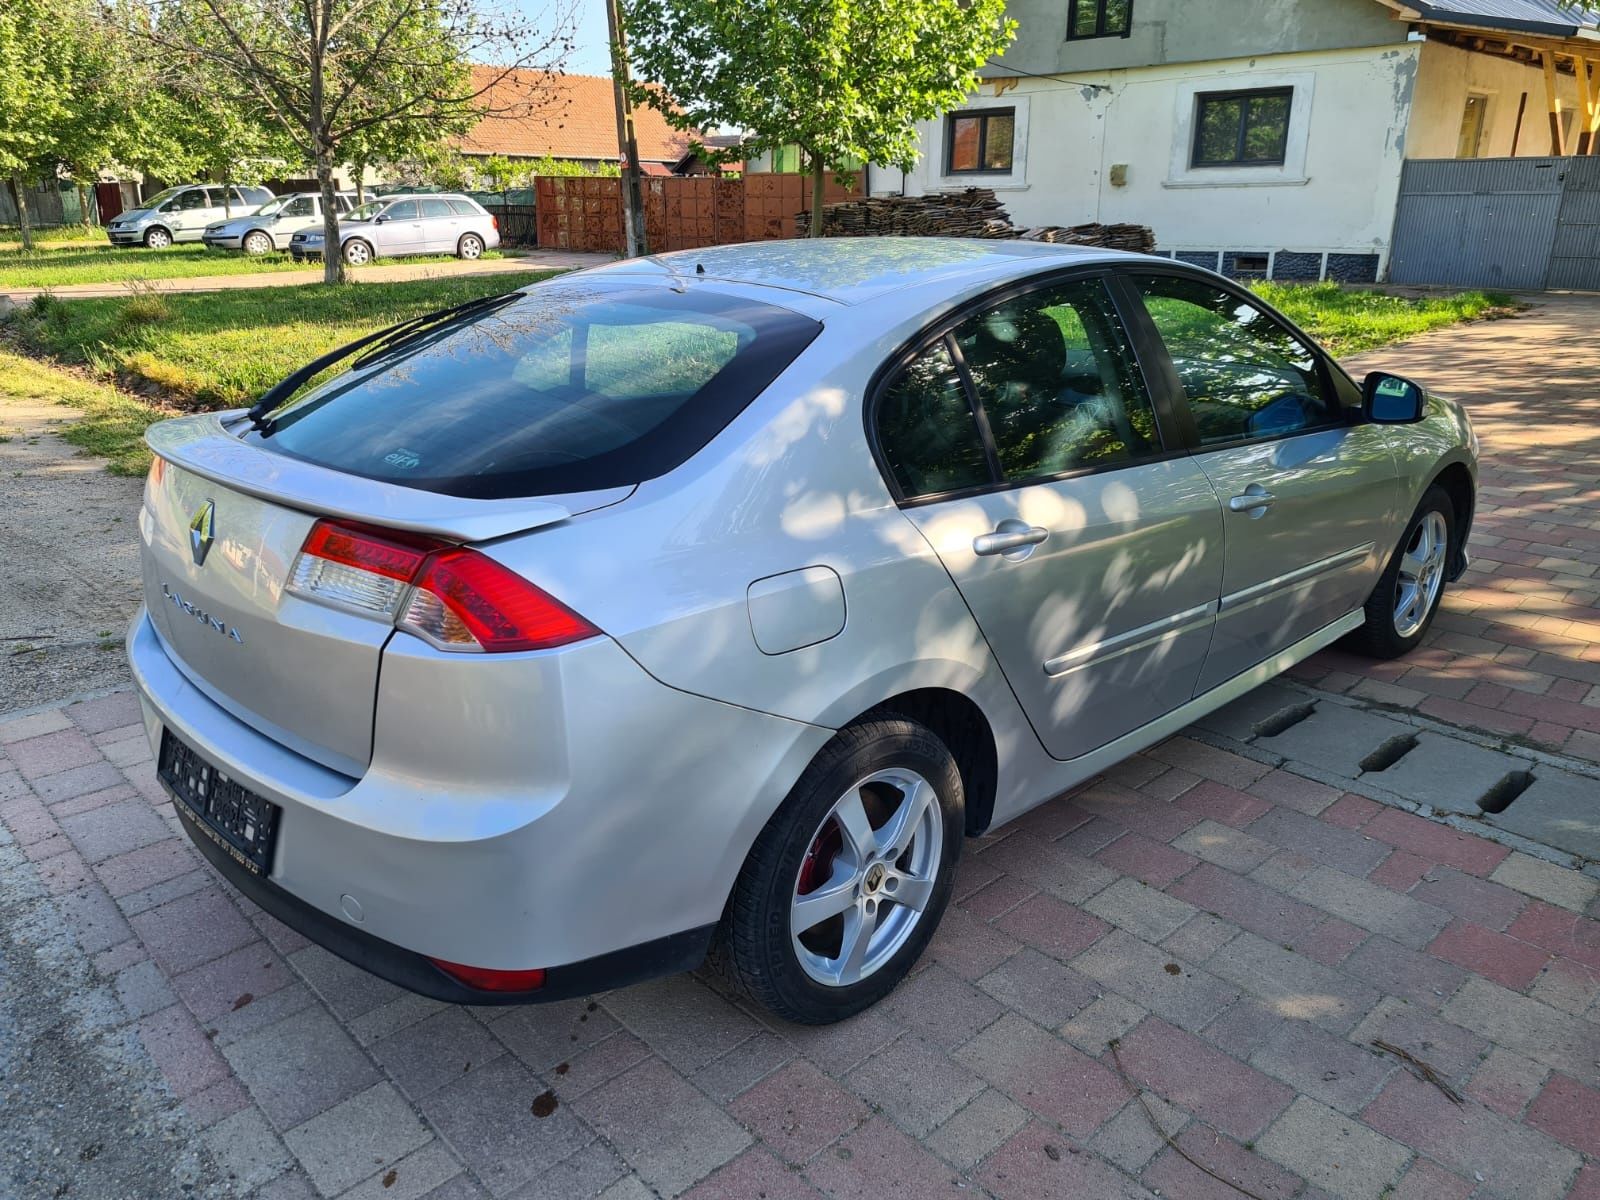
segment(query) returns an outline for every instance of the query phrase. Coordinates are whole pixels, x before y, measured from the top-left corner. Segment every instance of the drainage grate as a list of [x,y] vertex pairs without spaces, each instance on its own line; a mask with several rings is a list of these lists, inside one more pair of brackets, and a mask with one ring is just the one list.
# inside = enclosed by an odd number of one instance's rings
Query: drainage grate
[[1257,737],[1275,737],[1310,717],[1315,711],[1316,707],[1314,701],[1293,705],[1280,711],[1253,726],[1252,731]]
[[1478,806],[1486,813],[1497,814],[1505,811],[1515,799],[1528,789],[1535,781],[1535,776],[1528,770],[1514,770],[1503,776],[1488,789],[1477,801]]
[[1407,734],[1389,738],[1376,749],[1361,760],[1358,765],[1363,773],[1373,773],[1386,771],[1418,746],[1418,739],[1415,735]]

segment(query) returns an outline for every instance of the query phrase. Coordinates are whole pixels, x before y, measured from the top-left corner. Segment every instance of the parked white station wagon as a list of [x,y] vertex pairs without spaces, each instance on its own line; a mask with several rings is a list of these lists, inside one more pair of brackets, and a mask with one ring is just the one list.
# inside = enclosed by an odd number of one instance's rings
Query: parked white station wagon
[[184,417],[151,428],[153,463],[140,516],[145,604],[130,628],[129,653],[161,777],[189,834],[217,867],[266,910],[347,959],[419,992],[459,1003],[515,1003],[579,995],[698,964],[713,946],[734,984],[791,1020],[829,1022],[873,1004],[911,969],[945,912],[963,839],[1006,822],[1194,721],[1341,637],[1375,656],[1403,655],[1424,637],[1446,582],[1462,572],[1476,489],[1477,440],[1462,409],[1392,374],[1357,382],[1301,331],[1235,283],[1170,260],[1035,243],[902,238],[777,242],[676,253],[584,271],[394,327],[306,366],[245,411]]

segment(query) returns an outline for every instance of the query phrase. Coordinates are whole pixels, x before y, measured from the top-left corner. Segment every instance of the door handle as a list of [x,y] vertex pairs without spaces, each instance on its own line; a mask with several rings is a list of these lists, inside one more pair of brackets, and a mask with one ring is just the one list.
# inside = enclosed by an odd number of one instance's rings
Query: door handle
[[1049,537],[1049,531],[1043,527],[1033,526],[1022,526],[1017,522],[1011,522],[1012,528],[999,528],[992,532],[977,536],[973,542],[973,550],[976,555],[985,556],[1004,554],[1042,543]]
[[1251,484],[1243,494],[1230,497],[1227,503],[1229,511],[1237,513],[1250,513],[1259,515],[1275,501],[1274,495],[1255,484]]

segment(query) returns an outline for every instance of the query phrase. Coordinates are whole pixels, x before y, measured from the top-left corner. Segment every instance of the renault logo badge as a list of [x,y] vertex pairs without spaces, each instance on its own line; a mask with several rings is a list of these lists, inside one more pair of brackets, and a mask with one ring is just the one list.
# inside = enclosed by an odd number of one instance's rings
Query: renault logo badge
[[214,502],[208,498],[195,513],[189,525],[191,554],[197,567],[203,565],[214,541]]

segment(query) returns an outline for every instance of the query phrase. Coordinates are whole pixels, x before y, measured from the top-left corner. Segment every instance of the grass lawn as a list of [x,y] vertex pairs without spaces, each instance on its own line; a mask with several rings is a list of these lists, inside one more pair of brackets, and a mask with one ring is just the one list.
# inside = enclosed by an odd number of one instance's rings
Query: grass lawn
[[125,298],[62,300],[48,296],[18,310],[9,322],[23,348],[88,368],[98,375],[138,385],[155,384],[173,404],[194,409],[245,406],[288,373],[324,352],[374,330],[435,309],[510,290],[549,276],[553,271],[502,275],[368,283],[334,287],[315,285],[196,294],[151,293]]
[[[187,243],[153,251],[144,247],[114,248],[102,239],[101,245],[42,245],[29,254],[18,249],[0,250],[0,288],[50,288],[79,284],[113,283],[208,276],[320,269],[320,263],[297,263],[285,252],[252,257],[238,252],[210,250],[198,243]],[[439,261],[455,261],[451,256],[425,256],[400,259],[382,259],[378,262],[415,264]],[[500,257],[498,252],[486,252],[484,258]]]
[[[107,234],[101,226],[87,224],[34,228],[32,235],[36,247],[49,246],[109,246]],[[21,250],[20,227],[13,225],[0,225],[0,251]]]
[[1252,290],[1293,320],[1339,357],[1352,355],[1467,320],[1507,316],[1517,311],[1517,304],[1507,295],[1470,291],[1417,298],[1385,295],[1377,292],[1343,289],[1334,283],[1296,284],[1261,282],[1252,285]]
[[173,413],[165,412],[111,386],[83,378],[67,370],[0,349],[0,399],[55,402],[80,411],[83,419],[61,426],[60,436],[87,452],[108,458],[113,474],[142,475],[149,467],[149,454],[141,440],[146,426]]

